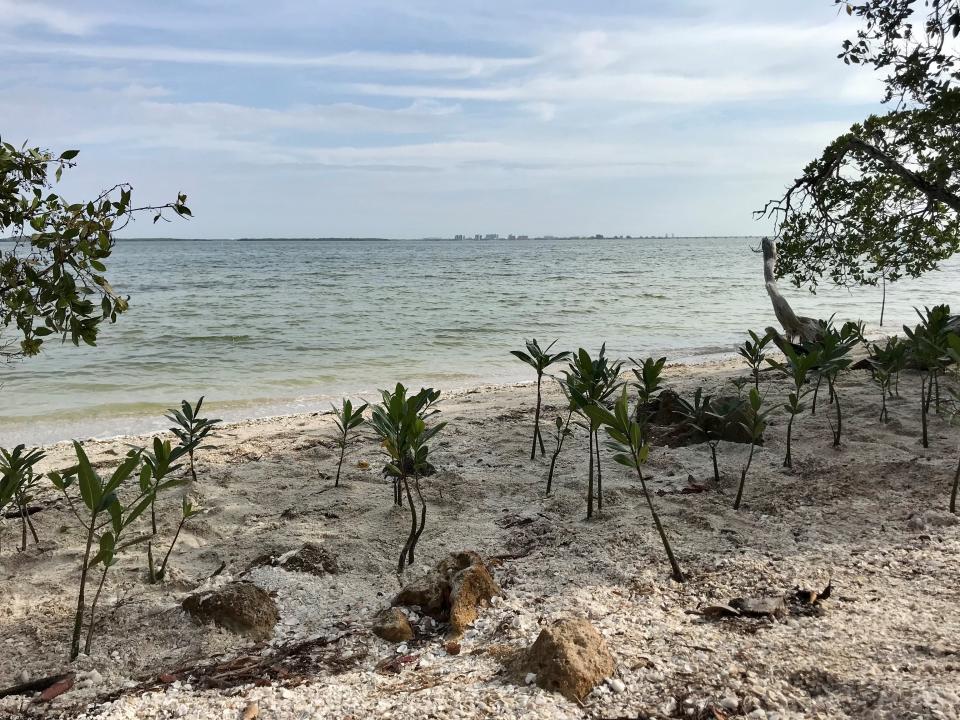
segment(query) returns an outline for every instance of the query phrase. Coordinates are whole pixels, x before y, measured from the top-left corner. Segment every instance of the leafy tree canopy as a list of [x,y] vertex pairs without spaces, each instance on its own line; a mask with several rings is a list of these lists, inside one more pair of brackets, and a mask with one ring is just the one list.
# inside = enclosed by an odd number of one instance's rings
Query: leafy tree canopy
[[108,319],[112,322],[128,308],[127,300],[116,293],[107,280],[105,263],[114,247],[114,235],[140,213],[151,213],[155,223],[169,213],[182,217],[192,215],[181,192],[175,202],[156,206],[133,207],[131,200],[132,187],[126,183],[113,186],[88,202],[70,203],[52,190],[64,171],[74,167],[78,150],[68,150],[57,156],[46,150],[0,142],[0,238],[10,241],[0,246],[0,357],[8,359],[39,354],[45,337],[58,335],[75,343],[95,344],[100,323]]
[[866,65],[886,74],[884,102],[890,110],[867,118],[830,143],[789,187],[781,198],[769,202],[758,214],[773,217],[778,238],[778,275],[814,289],[824,276],[841,285],[876,284],[882,277],[892,281],[904,276],[917,277],[960,249],[960,40],[960,0],[867,0],[863,2],[834,1],[844,11],[863,20],[855,39],[846,40],[838,57],[848,64]]

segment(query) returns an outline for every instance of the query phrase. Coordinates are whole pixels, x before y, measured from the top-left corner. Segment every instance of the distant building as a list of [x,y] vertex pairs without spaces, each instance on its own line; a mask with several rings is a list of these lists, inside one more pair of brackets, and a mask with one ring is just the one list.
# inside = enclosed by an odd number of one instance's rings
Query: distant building
[[517,240],[516,235],[512,234],[509,234],[507,239],[510,240]]
[[499,235],[495,233],[489,233],[484,236],[485,241],[486,240],[495,240],[499,239]]
[[478,233],[474,235],[474,240],[480,240],[482,239],[482,235]]
[[454,238],[455,240],[460,241],[465,240],[465,235],[461,234],[457,234]]
[[602,239],[604,238],[603,234],[596,234],[592,237],[594,237],[594,239]]

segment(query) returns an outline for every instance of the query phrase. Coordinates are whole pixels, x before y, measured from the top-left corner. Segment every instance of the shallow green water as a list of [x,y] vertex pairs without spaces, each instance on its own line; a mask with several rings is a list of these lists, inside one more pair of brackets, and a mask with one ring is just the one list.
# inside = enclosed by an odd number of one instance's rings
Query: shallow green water
[[[551,240],[518,242],[390,241],[120,242],[109,267],[114,286],[131,296],[131,310],[115,325],[104,328],[98,349],[51,345],[41,357],[0,369],[0,445],[141,432],[166,426],[162,410],[205,393],[212,409],[227,419],[323,409],[339,394],[370,393],[399,381],[449,388],[488,382],[528,380],[527,368],[507,354],[527,337],[560,340],[557,347],[596,349],[605,340],[611,355],[639,357],[660,352],[674,359],[733,350],[748,329],[775,324],[762,281],[762,259],[750,251],[755,239],[677,239],[647,240]],[[889,287],[886,327],[914,321],[912,306],[952,301],[960,288],[960,264],[952,261],[940,273]],[[831,290],[812,296],[801,290],[788,291],[797,309],[805,315],[863,319],[875,325],[879,318],[880,289]]]

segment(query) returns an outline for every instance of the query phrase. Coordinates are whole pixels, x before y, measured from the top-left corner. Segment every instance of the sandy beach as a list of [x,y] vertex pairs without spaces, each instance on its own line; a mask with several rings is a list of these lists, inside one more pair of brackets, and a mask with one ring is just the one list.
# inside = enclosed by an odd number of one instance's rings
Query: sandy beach
[[[337,456],[330,413],[292,416],[224,425],[198,457],[198,479],[162,498],[161,535],[168,539],[177,526],[181,493],[188,493],[207,512],[189,521],[171,558],[171,571],[159,586],[145,583],[143,547],[126,550],[107,578],[94,651],[71,665],[66,662],[83,537],[63,499],[46,490],[34,503],[44,508],[32,516],[42,541],[18,553],[19,521],[7,519],[0,554],[0,687],[73,670],[75,687],[45,705],[20,695],[0,700],[0,717],[156,718],[713,718],[957,718],[960,714],[959,523],[946,507],[957,456],[956,432],[943,417],[932,417],[930,449],[920,446],[918,379],[905,372],[885,426],[877,421],[880,394],[865,371],[852,371],[840,383],[845,415],[843,445],[833,449],[826,400],[816,416],[802,415],[794,426],[794,470],[782,468],[786,415],[775,413],[754,459],[741,510],[731,508],[748,445],[720,443],[722,484],[714,485],[708,445],[652,449],[648,465],[656,502],[688,582],[673,583],[636,477],[604,456],[604,512],[585,522],[586,432],[578,430],[559,460],[553,497],[544,496],[548,457],[528,460],[535,392],[534,385],[486,387],[444,395],[440,407],[448,426],[435,442],[436,474],[423,481],[430,509],[416,564],[403,578],[414,577],[452,551],[473,550],[485,558],[502,592],[467,631],[458,655],[449,654],[440,634],[397,645],[370,634],[371,622],[401,587],[394,565],[410,519],[405,509],[393,508],[390,484],[380,475],[383,459],[369,429],[352,445],[339,489],[332,486]],[[511,677],[499,660],[510,648],[529,647],[544,625],[563,617],[587,618],[601,632],[616,659],[616,671],[579,704]],[[190,593],[243,578],[273,594],[280,616],[271,638],[259,643],[211,626],[195,625],[179,605]],[[260,655],[314,639],[307,675],[205,689],[190,680],[189,667]],[[831,585],[829,600],[768,618],[704,617],[703,608],[741,597],[777,596]],[[667,366],[666,385],[688,395],[700,384],[709,392],[735,392],[729,379],[747,375],[740,361],[728,361]],[[318,575],[250,564],[267,553],[280,557],[308,542],[321,545],[336,561],[338,572]],[[112,469],[131,443],[146,444],[147,438],[86,442],[86,451],[99,469]],[[787,385],[766,371],[760,385],[769,402],[783,402]],[[71,464],[71,446],[50,446],[42,470]],[[561,410],[562,397],[551,382],[544,387],[548,422]]]

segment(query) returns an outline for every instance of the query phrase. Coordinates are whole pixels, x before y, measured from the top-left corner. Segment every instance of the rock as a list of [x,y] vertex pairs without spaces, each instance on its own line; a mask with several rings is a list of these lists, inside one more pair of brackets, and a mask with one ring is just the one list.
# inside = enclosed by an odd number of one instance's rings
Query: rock
[[617,678],[610,678],[607,682],[613,692],[618,694],[623,693],[626,689],[625,683],[621,680]]
[[450,640],[459,639],[465,630],[477,617],[479,608],[490,603],[492,598],[500,594],[500,590],[478,553],[468,551],[450,554],[438,563],[433,570],[405,586],[394,598],[390,604],[394,607],[418,607],[421,613],[441,622],[451,622]]
[[492,598],[500,593],[499,589],[483,562],[469,566],[452,577],[450,593],[450,614],[451,634],[458,637],[463,634],[465,629],[476,620],[479,608],[489,605]]
[[401,642],[413,639],[414,633],[406,614],[398,608],[392,607],[386,609],[377,616],[372,627],[372,632],[376,635],[391,642]]
[[234,582],[212,592],[194,594],[185,599],[182,604],[183,609],[196,620],[202,623],[212,623],[238,634],[261,640],[269,638],[279,619],[279,615],[275,602],[266,591],[248,582]]
[[340,570],[338,562],[333,553],[325,547],[312,543],[307,543],[297,550],[284,553],[270,553],[259,556],[248,566],[248,570],[263,566],[278,567],[288,571],[303,572],[318,576],[322,576],[330,574],[338,574]]
[[616,665],[605,641],[589,621],[580,618],[560,620],[543,630],[521,660],[521,673],[535,673],[537,686],[558,693],[575,702],[580,701],[598,684],[614,672]]
[[760,598],[734,598],[728,603],[730,607],[734,608],[739,611],[742,615],[749,617],[782,617],[786,612],[786,605],[783,597],[764,597]]

